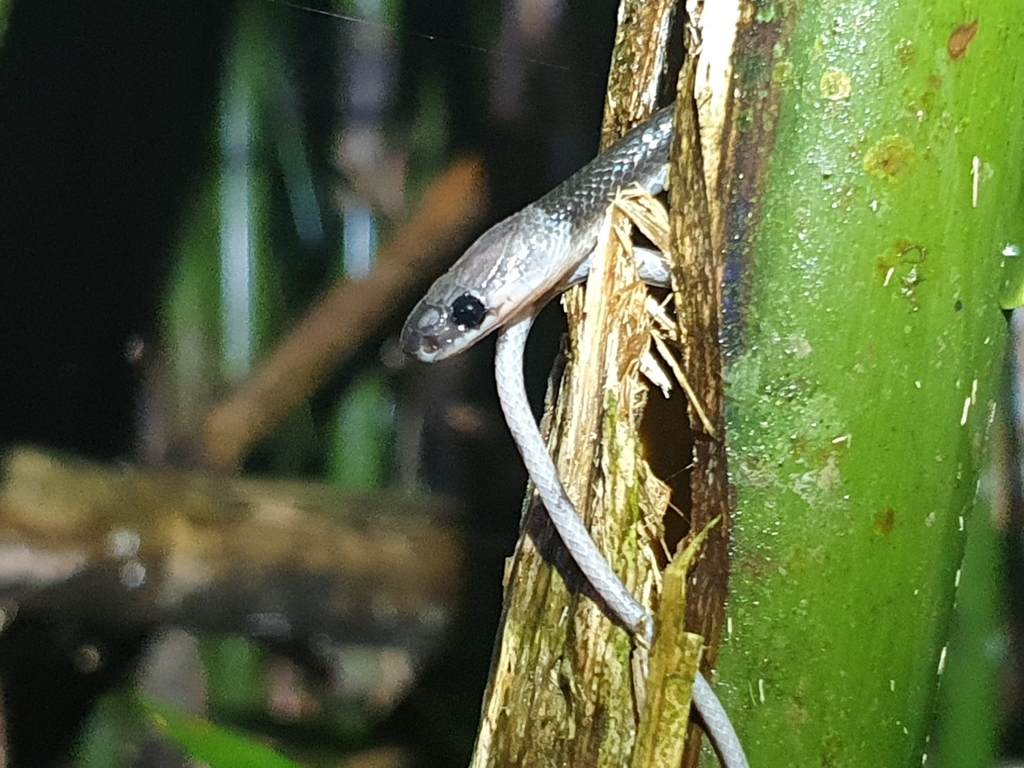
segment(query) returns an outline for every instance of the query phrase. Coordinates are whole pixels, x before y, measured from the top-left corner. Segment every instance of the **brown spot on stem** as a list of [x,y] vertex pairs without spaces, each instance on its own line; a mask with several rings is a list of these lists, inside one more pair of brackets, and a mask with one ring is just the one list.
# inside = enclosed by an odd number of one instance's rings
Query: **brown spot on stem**
[[885,288],[898,286],[901,295],[916,307],[917,303],[917,288],[925,280],[924,267],[927,257],[927,250],[923,245],[899,238],[887,251],[876,259],[875,266]]
[[849,99],[852,91],[852,79],[850,75],[843,70],[833,68],[828,70],[822,75],[819,86],[821,92],[824,97],[832,101],[840,101]]
[[947,46],[949,55],[952,60],[960,60],[966,53],[968,48],[976,36],[978,29],[978,21],[975,20],[967,24],[962,25],[955,30],[950,37]]
[[910,140],[900,135],[892,135],[883,137],[866,151],[863,161],[863,167],[870,175],[895,183],[907,171],[915,154],[914,146]]
[[874,533],[879,536],[888,536],[894,530],[896,515],[895,511],[892,507],[888,507],[884,512],[877,513],[874,518],[873,525]]
[[897,238],[886,252],[878,256],[876,260],[876,269],[880,276],[884,278],[890,269],[897,269],[902,266],[909,268],[923,264],[927,259],[927,249],[921,244],[902,238]]

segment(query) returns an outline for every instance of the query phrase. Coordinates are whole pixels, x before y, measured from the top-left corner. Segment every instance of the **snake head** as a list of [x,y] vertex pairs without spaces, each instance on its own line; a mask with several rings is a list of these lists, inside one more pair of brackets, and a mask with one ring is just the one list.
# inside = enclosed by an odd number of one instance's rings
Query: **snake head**
[[464,349],[485,336],[496,327],[496,320],[480,296],[468,291],[454,296],[452,291],[436,291],[445,295],[436,299],[429,295],[419,302],[407,320],[400,337],[401,344],[406,353],[424,362],[432,362],[443,359]]
[[550,292],[574,265],[566,263],[569,257],[557,258],[561,254],[568,251],[569,225],[553,221],[541,211],[529,207],[486,231],[446,273],[438,279],[411,312],[401,332],[400,340],[405,352],[424,362],[434,362],[459,353],[516,317]]

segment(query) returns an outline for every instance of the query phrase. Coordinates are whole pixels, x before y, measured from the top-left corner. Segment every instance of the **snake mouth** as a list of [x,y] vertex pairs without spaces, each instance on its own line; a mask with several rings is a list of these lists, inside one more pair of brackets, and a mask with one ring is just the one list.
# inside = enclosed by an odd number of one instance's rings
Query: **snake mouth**
[[453,324],[447,312],[429,304],[418,308],[411,314],[400,334],[400,344],[405,353],[423,362],[429,363],[442,359],[462,350],[466,346],[464,329]]
[[400,335],[400,346],[406,354],[425,362],[430,362],[443,346],[439,337],[435,334],[422,332],[407,324]]
[[432,361],[444,346],[438,336],[431,334],[419,334],[414,338],[403,342],[403,347],[407,353],[416,357],[426,362]]
[[400,345],[405,353],[424,361],[429,362],[443,346],[438,330],[442,328],[446,322],[445,314],[436,307],[421,301],[413,310],[407,319],[400,334]]

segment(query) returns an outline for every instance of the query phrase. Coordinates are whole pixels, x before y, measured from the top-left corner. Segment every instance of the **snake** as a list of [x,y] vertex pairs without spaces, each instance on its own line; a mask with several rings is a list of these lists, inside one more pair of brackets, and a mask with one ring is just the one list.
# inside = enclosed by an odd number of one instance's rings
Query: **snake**
[[[665,189],[673,125],[673,105],[662,108],[554,189],[484,232],[444,275],[438,278],[412,310],[400,334],[400,344],[407,354],[429,364],[461,353],[496,331],[495,376],[501,409],[530,478],[554,526],[579,569],[613,616],[649,647],[655,627],[648,611],[631,593],[600,552],[568,496],[541,435],[527,397],[523,369],[523,353],[536,313],[553,298],[586,278],[607,207],[620,189],[636,184],[656,195]],[[706,678],[698,671],[693,688],[693,703],[724,768],[750,768],[743,746],[726,711]],[[650,284],[664,286],[670,282],[664,259],[643,258],[638,264],[640,277]]]

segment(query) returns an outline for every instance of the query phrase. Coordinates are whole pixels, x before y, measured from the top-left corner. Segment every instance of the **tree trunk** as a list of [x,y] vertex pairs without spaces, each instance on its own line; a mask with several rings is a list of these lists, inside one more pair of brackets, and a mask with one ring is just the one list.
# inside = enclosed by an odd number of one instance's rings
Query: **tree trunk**
[[[688,419],[679,406],[643,430],[656,436],[644,448],[639,439],[644,391],[639,379],[651,333],[649,304],[631,295],[629,266],[610,268],[597,286],[606,304],[601,329],[585,330],[600,303],[571,295],[569,368],[552,421],[566,487],[616,570],[689,654],[678,674],[647,679],[647,699],[688,690],[669,690],[697,664],[688,630],[702,634],[717,665],[713,679],[755,766],[919,765],[927,753],[967,526],[988,524],[976,489],[987,455],[1006,333],[1000,305],[1016,306],[1022,222],[1018,123],[1021,118],[1024,6],[1009,0],[938,0],[881,7],[855,0],[799,3],[718,2],[705,8],[699,65],[681,76],[672,190],[677,314],[684,323],[681,360],[695,392]],[[510,566],[505,615],[473,765],[679,765],[636,738],[675,739],[688,707],[661,708],[666,721],[652,735],[641,719],[645,654],[588,599],[567,564],[547,565],[557,542],[528,503],[523,538]],[[623,97],[614,70],[655,71],[629,58],[663,36],[654,21],[641,33],[619,30],[609,105],[653,104]],[[688,603],[681,589],[659,592],[663,571],[685,536],[709,531],[687,583]],[[645,458],[675,482],[670,512]],[[978,765],[991,763],[992,736],[979,741]],[[629,23],[644,15],[627,2],[620,18]],[[976,731],[993,734],[991,719],[975,723]],[[691,739],[686,764],[702,759]],[[632,94],[651,93],[648,84],[632,82]]]

